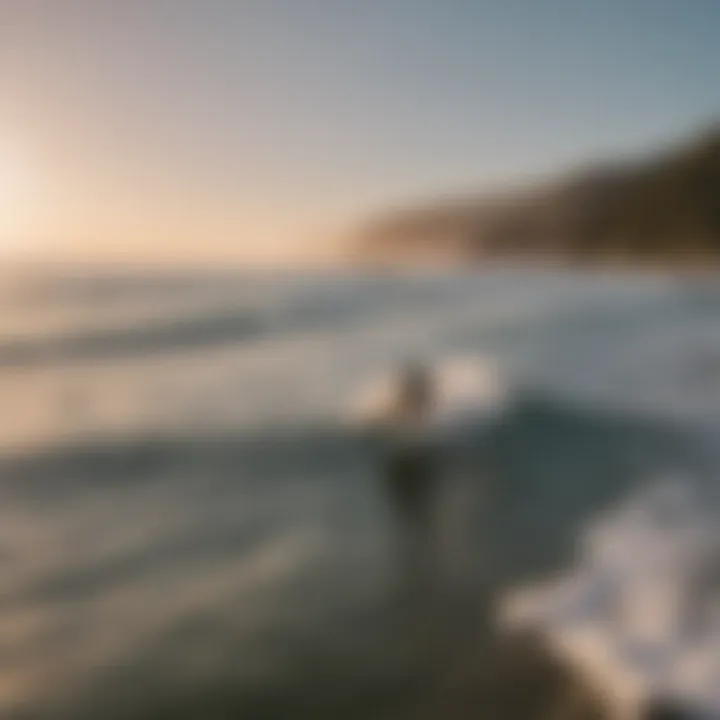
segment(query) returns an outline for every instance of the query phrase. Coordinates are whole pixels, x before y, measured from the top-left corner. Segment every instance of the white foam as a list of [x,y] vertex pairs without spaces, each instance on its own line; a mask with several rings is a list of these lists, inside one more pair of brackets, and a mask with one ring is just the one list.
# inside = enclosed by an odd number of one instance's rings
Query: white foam
[[539,627],[554,646],[585,671],[616,702],[618,711],[633,716],[643,704],[656,697],[677,699],[699,718],[720,717],[720,516],[716,506],[708,502],[702,487],[692,480],[672,479],[651,483],[622,506],[596,521],[580,540],[578,565],[562,578],[511,593],[501,608],[501,621],[513,628],[520,626]]

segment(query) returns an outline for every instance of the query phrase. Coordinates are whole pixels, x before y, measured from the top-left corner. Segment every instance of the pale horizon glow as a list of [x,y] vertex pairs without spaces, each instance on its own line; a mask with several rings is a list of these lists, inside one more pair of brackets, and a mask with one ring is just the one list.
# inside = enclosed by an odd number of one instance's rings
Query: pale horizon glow
[[10,148],[0,145],[0,254],[15,251],[23,251],[27,249],[27,244],[36,220],[35,214],[38,210],[42,202],[39,183],[28,160]]
[[379,0],[373,3],[339,0],[0,0],[0,253],[56,257],[291,260],[324,256],[338,250],[332,239],[385,207],[448,195],[475,192],[561,172],[585,162],[642,153],[692,133],[720,117],[720,45],[716,41],[720,4],[709,0],[609,0],[603,3],[521,0]]

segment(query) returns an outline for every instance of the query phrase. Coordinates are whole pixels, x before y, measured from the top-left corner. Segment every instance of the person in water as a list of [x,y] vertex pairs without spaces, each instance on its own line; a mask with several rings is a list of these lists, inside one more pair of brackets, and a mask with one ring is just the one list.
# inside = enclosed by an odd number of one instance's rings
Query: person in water
[[425,426],[434,409],[437,394],[433,378],[428,370],[418,363],[410,362],[402,369],[398,381],[397,394],[394,405],[392,423],[395,430],[395,439],[390,444],[385,461],[384,479],[392,511],[401,523],[414,529],[429,533],[432,523],[436,489],[436,460],[434,452],[424,433]]

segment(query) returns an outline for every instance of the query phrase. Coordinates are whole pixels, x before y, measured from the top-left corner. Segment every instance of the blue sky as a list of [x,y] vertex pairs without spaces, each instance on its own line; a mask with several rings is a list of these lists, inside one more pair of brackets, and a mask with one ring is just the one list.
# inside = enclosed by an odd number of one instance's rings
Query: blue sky
[[126,242],[142,247],[151,237],[168,249],[213,247],[198,235],[214,232],[216,242],[254,252],[262,241],[289,247],[323,228],[334,227],[385,206],[426,197],[484,189],[558,171],[586,161],[642,152],[686,135],[720,117],[720,1],[707,0],[121,0],[0,0],[0,162],[19,165],[35,198],[37,222],[25,232],[61,244],[71,238],[98,248]]

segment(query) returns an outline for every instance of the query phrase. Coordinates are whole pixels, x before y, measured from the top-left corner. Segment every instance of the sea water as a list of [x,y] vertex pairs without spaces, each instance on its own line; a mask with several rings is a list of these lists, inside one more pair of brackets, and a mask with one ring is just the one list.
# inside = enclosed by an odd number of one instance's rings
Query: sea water
[[[533,625],[563,646],[571,662],[615,685],[632,676],[635,685],[688,698],[702,711],[713,712],[720,648],[712,567],[717,558],[716,492],[720,422],[720,289],[666,276],[519,270],[431,274],[272,273],[33,268],[7,276],[0,287],[0,563],[0,718],[57,718],[411,717],[418,707],[441,707],[438,716],[453,716],[449,680],[473,672],[474,654],[491,628]],[[478,456],[448,466],[436,602],[427,603],[428,588],[411,587],[412,605],[398,611],[403,581],[394,546],[398,529],[386,509],[375,449],[343,421],[350,399],[367,383],[410,357],[434,366],[459,358],[491,362],[513,402],[476,436]]]

